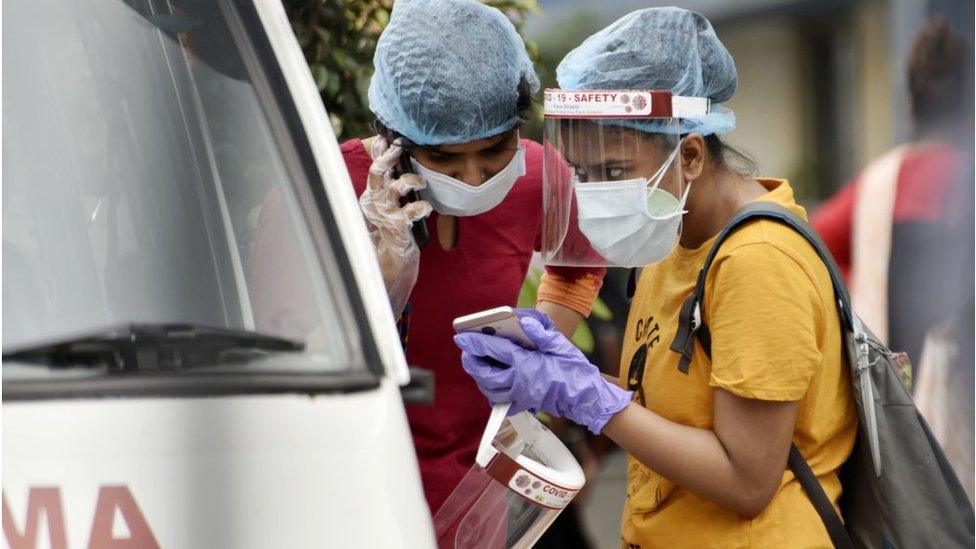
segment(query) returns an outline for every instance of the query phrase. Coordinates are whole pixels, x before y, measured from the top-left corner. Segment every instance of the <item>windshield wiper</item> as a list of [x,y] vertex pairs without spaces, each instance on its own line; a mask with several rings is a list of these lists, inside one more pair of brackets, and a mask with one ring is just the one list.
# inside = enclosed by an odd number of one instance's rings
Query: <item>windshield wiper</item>
[[295,352],[305,349],[305,343],[271,335],[252,331],[181,323],[133,323],[77,337],[32,346],[2,353],[3,362],[12,361],[58,367],[100,367],[122,372],[173,370],[198,366],[206,366],[231,362],[243,362],[275,352]]

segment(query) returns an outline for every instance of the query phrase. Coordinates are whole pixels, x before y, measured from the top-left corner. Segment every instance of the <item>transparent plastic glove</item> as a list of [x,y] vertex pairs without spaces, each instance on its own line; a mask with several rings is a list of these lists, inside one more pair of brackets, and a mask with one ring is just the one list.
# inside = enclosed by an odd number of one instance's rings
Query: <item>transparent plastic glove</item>
[[404,308],[418,276],[420,252],[412,236],[411,227],[414,221],[422,219],[430,215],[432,208],[428,202],[420,200],[401,206],[399,200],[410,191],[424,188],[425,184],[420,177],[414,174],[406,174],[397,179],[392,179],[392,170],[398,161],[403,148],[397,139],[389,147],[382,137],[376,135],[371,146],[371,155],[373,159],[369,172],[367,186],[359,200],[361,208],[366,220],[395,317],[399,318]]
[[539,411],[566,418],[586,427],[595,434],[599,434],[612,416],[625,408],[631,402],[632,394],[609,383],[575,346],[553,327],[546,327],[532,315],[521,316],[520,323],[526,336],[537,346],[537,350],[528,350],[504,338],[477,333],[463,333],[455,336],[455,342],[462,351],[462,365],[466,372],[474,378],[481,391],[493,403],[512,402],[512,414],[526,410]]

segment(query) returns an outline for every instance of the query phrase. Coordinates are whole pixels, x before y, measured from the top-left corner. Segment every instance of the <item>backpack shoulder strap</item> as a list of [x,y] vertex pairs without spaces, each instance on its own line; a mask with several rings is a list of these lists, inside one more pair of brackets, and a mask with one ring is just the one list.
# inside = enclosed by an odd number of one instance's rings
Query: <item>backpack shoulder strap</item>
[[[707,356],[711,357],[711,342],[709,330],[701,321],[701,305],[707,273],[721,245],[731,233],[750,221],[758,219],[770,219],[788,226],[806,238],[817,252],[829,272],[834,290],[843,329],[853,330],[853,318],[848,291],[843,277],[830,252],[810,225],[787,208],[771,202],[759,201],[748,204],[737,212],[727,226],[720,232],[711,248],[699,273],[693,293],[685,301],[679,314],[679,328],[670,349],[681,354],[678,369],[687,374],[690,366],[694,341],[697,337]],[[815,475],[795,444],[791,444],[790,452],[787,464],[804,490],[821,519],[834,547],[847,549],[853,548],[853,544],[840,518]]]
[[853,319],[849,295],[844,277],[829,250],[809,224],[784,206],[766,201],[757,201],[749,204],[738,211],[716,238],[698,275],[694,291],[685,301],[680,312],[678,331],[669,349],[682,355],[679,361],[679,370],[686,374],[689,370],[694,340],[697,336],[706,353],[710,356],[711,347],[710,334],[701,321],[701,305],[704,295],[705,283],[708,272],[721,246],[730,234],[748,222],[758,219],[770,219],[788,226],[801,235],[812,245],[828,270],[832,282],[843,329],[853,330]]

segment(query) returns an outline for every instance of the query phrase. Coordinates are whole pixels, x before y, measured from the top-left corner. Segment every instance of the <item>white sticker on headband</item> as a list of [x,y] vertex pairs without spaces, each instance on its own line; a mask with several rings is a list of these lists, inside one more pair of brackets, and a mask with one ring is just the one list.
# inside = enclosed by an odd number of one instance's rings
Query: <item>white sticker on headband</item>
[[661,101],[654,102],[654,95],[649,91],[611,90],[575,90],[546,89],[544,96],[544,115],[551,117],[618,117],[631,118],[635,117],[670,116],[670,112],[653,113],[656,104],[660,112]]
[[707,115],[710,110],[710,102],[708,98],[676,96],[665,90],[577,90],[545,89],[544,115],[548,118],[695,118]]
[[528,499],[543,506],[555,509],[562,509],[570,503],[578,491],[564,488],[548,482],[524,469],[519,469],[509,480],[508,487]]

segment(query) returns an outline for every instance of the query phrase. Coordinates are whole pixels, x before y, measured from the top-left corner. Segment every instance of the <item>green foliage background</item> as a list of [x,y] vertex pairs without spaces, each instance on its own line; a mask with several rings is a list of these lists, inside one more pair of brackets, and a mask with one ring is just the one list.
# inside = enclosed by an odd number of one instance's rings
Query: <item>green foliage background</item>
[[[394,0],[284,0],[283,3],[329,115],[337,137],[340,141],[348,138],[367,135],[372,116],[368,108],[367,92],[372,69],[372,59],[379,36],[389,19]],[[539,10],[537,0],[487,0],[483,2],[502,10],[521,32],[526,16]],[[537,47],[533,44],[526,44],[530,54],[537,60]]]

